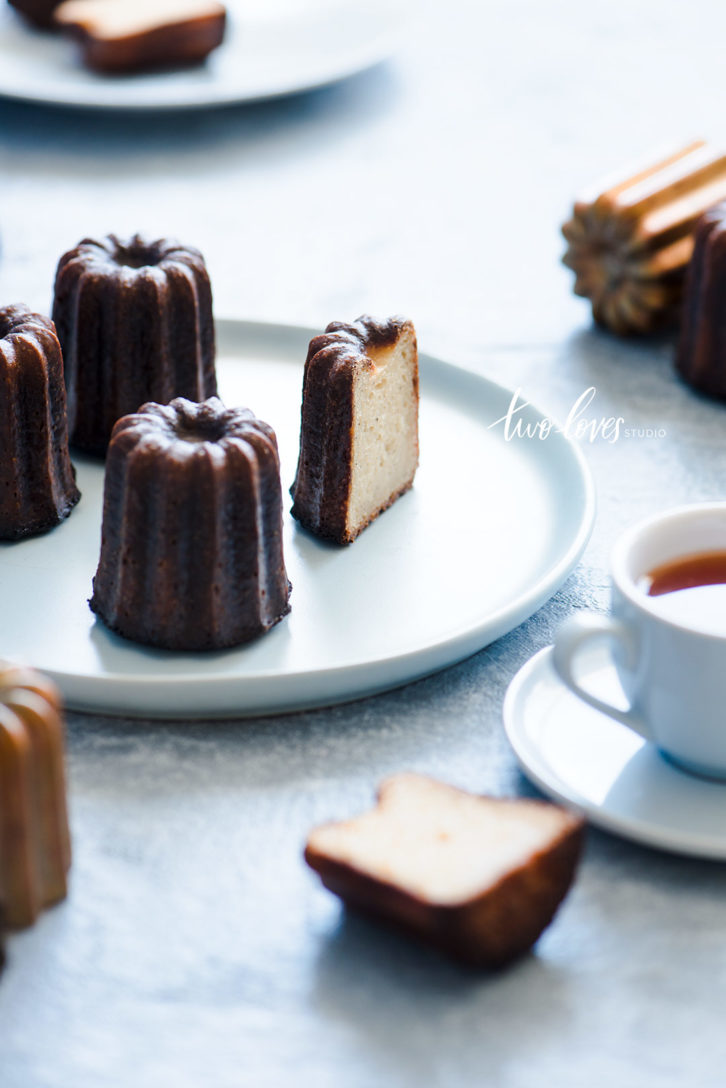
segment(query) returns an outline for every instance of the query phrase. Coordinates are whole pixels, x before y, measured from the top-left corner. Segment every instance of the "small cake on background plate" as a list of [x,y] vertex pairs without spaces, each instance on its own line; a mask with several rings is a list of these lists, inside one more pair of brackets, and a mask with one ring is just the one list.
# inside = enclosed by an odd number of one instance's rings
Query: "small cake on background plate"
[[178,397],[168,405],[148,404],[115,424],[106,465],[101,551],[90,607],[109,628],[130,640],[172,650],[213,650],[245,643],[270,629],[288,613],[290,588],[283,557],[281,483],[275,431],[244,408],[226,408],[216,397],[199,404]]
[[139,234],[124,242],[112,234],[101,240],[86,239],[61,257],[56,274],[53,316],[63,353],[71,446],[100,456],[105,453],[115,421],[151,401],[166,403],[178,395],[198,402],[216,394],[215,343],[210,280],[200,251],[171,240],[145,241]]
[[67,874],[70,864],[70,842],[66,803],[64,757],[64,732],[59,694],[48,679],[31,669],[0,662],[0,902],[3,908],[3,921],[9,928],[22,928],[33,923],[42,909],[64,899],[67,889]]
[[200,62],[223,42],[226,24],[226,8],[214,0],[81,0],[66,0],[55,9],[55,23],[79,41],[84,64],[103,73],[129,72],[152,68],[194,64]]
[[0,309],[0,540],[12,540],[47,531],[67,517],[80,498],[69,454],[63,367],[60,346],[51,320],[20,304]]
[[39,27],[48,28],[52,27],[54,11],[63,0],[8,0],[9,4],[19,12],[26,20]]
[[417,341],[413,323],[397,316],[382,323],[364,315],[352,324],[334,322],[310,342],[304,373],[299,462],[291,492],[294,502],[291,514],[316,535],[341,544],[351,543],[371,522],[412,486],[418,462],[418,414],[419,392]]
[[351,906],[392,923],[460,960],[477,966],[500,967],[529,950],[549,923],[570,887],[579,858],[583,835],[583,820],[550,802],[477,796],[418,774],[403,773],[386,780],[379,789],[377,807],[348,821],[321,826],[310,832],[304,858],[319,875],[324,885]]

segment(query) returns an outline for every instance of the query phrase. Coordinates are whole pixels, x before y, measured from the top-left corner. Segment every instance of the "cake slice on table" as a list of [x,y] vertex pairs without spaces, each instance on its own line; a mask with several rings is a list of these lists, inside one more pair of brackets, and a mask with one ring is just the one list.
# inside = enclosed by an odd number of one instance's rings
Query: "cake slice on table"
[[362,530],[412,486],[418,462],[418,414],[419,392],[417,341],[413,323],[397,316],[381,323],[364,315],[352,324],[334,322],[310,342],[304,374],[299,463],[291,492],[294,502],[291,514],[316,535],[341,544],[352,543]]
[[547,802],[477,796],[417,774],[407,773],[391,777],[380,787],[377,807],[353,819],[316,828],[309,836],[305,852],[306,862],[319,873],[324,885],[351,906],[394,923],[462,961],[481,966],[500,967],[530,949],[552,919],[571,884],[579,858],[583,834],[583,820],[558,806]]

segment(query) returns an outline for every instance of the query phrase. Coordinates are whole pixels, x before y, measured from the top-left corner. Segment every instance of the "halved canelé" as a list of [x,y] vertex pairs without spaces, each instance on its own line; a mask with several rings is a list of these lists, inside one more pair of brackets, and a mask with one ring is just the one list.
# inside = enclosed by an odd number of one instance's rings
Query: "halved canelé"
[[304,375],[299,464],[291,492],[294,502],[291,514],[317,536],[342,544],[351,543],[370,523],[413,485],[419,454],[418,427],[419,383],[416,333],[411,321],[396,316],[382,323],[364,315],[352,324],[330,323],[323,334],[310,341]]

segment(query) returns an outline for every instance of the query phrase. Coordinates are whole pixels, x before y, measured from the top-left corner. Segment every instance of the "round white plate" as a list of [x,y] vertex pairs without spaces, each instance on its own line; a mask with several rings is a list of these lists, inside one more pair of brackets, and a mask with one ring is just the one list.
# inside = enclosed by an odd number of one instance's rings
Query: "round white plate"
[[[414,487],[348,547],[330,546],[299,528],[285,508],[285,556],[293,589],[291,614],[264,637],[243,647],[218,653],[184,654],[150,650],[111,634],[86,606],[99,553],[103,472],[101,464],[75,457],[82,500],[69,519],[47,535],[0,547],[0,656],[26,660],[56,678],[70,707],[133,715],[192,717],[238,716],[278,712],[343,701],[399,685],[464,658],[522,622],[554,592],[578,560],[588,538],[594,515],[593,487],[580,452],[559,434],[544,441],[504,441],[502,428],[489,426],[505,413],[512,394],[479,376],[424,355],[421,359],[420,465]],[[278,436],[285,498],[296,468],[303,364],[312,329],[229,321],[218,323],[218,367],[221,395],[228,404],[245,404],[274,426]],[[530,406],[525,418],[536,421],[540,414]]]
[[[552,646],[535,655],[514,677],[504,702],[504,725],[523,772],[547,794],[583,811],[593,824],[632,840],[672,852],[716,859],[726,859],[726,785],[682,772],[660,755],[656,748],[610,718],[585,705],[562,684],[552,666]],[[606,648],[594,647],[581,653],[581,682],[605,700],[625,699]]]
[[31,28],[2,0],[0,11],[0,95],[48,104],[130,110],[189,109],[261,100],[320,87],[363,70],[388,57],[402,39],[411,0],[226,0],[229,18],[225,42],[201,66],[164,72],[110,77],[92,73],[81,65],[76,44],[63,36]]

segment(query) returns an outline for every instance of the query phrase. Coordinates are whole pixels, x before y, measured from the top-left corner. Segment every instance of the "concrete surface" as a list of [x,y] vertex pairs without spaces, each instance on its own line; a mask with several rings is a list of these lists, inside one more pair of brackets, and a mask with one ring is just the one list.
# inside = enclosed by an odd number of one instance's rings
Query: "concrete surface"
[[516,768],[501,727],[501,702],[509,680],[573,609],[607,607],[607,554],[614,537],[635,519],[680,501],[725,497],[726,410],[692,394],[674,379],[669,342],[623,344],[591,329],[585,304],[571,297],[558,229],[579,186],[653,144],[723,134],[725,7],[651,0],[611,3],[423,0],[405,47],[394,61],[333,88],[283,102],[182,117],[113,117],[0,104],[0,299],[48,308],[56,257],[84,235],[108,231],[176,234],[208,256],[219,314],[320,325],[365,311],[410,313],[426,349],[482,370],[562,417],[585,388],[595,385],[597,416],[622,415],[631,429],[664,429],[666,436],[584,444],[598,487],[599,515],[593,539],[578,569],[545,608],[512,634],[457,667],[393,693],[335,709],[254,722],[165,724],[69,716],[69,760],[75,856],[70,899],[9,943],[9,964],[0,982],[0,1083],[3,1088],[220,1088],[469,1086],[587,1088],[710,1088],[725,1083],[725,867],[656,853],[593,831],[576,887],[534,954],[496,978],[467,973],[342,911],[300,861],[305,832],[314,822],[355,812],[369,804],[379,778],[410,767],[483,792],[535,794]]

